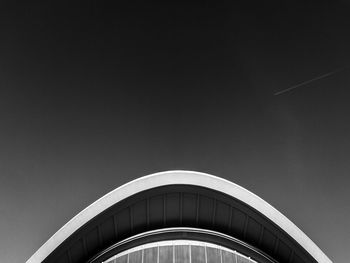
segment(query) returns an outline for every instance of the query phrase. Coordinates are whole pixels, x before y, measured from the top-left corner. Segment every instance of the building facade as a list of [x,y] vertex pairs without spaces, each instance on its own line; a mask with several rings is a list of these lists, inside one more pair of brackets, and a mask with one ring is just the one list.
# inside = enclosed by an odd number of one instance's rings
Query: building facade
[[167,171],[146,176],[128,183],[114,190],[101,198],[82,211],[58,231],[29,259],[26,263],[76,263],[80,262],[93,263],[209,263],[274,263],[278,262],[295,263],[332,263],[329,259],[306,235],[289,220],[265,201],[247,190],[227,180],[207,174],[188,171]]

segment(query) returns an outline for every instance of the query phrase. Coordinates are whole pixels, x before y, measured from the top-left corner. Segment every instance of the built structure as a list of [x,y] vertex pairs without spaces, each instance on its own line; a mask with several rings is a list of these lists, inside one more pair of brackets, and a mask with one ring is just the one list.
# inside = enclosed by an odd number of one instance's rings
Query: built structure
[[328,258],[304,233],[282,214],[262,199],[245,189],[224,179],[203,173],[187,171],[167,171],[146,176],[125,184],[104,196],[82,211],[59,230],[29,259],[26,263],[95,263],[100,262],[119,263],[238,263],[242,262],[251,263],[255,262],[264,263],[284,262],[289,263],[331,263]]

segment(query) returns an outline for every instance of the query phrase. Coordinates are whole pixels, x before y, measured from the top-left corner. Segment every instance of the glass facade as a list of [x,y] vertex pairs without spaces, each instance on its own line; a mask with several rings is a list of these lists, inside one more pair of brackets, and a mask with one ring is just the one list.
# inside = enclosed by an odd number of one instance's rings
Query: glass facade
[[172,241],[164,241],[153,243],[151,243],[129,249],[118,254],[103,262],[105,263],[258,263],[247,256],[245,256],[236,251],[231,250],[221,246],[205,242],[185,240],[176,240]]

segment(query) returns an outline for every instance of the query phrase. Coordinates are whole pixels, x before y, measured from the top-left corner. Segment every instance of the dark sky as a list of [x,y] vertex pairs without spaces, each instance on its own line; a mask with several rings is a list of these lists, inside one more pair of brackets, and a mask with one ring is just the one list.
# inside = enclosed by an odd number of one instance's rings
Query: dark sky
[[[349,185],[350,157],[350,69],[350,1],[326,1],[216,1],[164,1],[86,1],[81,3],[45,0],[41,4],[0,1],[0,262],[24,262],[55,232],[82,209],[103,195],[131,179],[162,170],[185,169],[206,172],[229,179],[255,193],[277,208],[299,227],[335,262],[348,262],[350,205]],[[334,74],[280,95],[273,93],[341,68]]]

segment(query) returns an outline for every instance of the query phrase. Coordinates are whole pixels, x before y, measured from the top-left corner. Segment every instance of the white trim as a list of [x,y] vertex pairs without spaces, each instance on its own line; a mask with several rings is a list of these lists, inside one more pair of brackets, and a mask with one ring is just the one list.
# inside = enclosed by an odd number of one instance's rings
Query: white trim
[[93,203],[74,217],[60,229],[30,257],[26,263],[40,263],[66,239],[87,222],[98,215],[102,212],[118,202],[142,191],[161,186],[176,184],[194,185],[209,188],[224,193],[241,201],[260,212],[281,228],[296,241],[311,255],[320,263],[332,263],[332,261],[319,249],[317,245],[286,217],[264,200],[244,188],[229,181],[209,174],[191,171],[171,171],[161,172],[142,177],[125,184],[110,192]]
[[[181,233],[193,233],[206,234],[215,237],[223,238],[241,245],[267,259],[271,262],[276,262],[262,251],[260,251],[246,243],[236,238],[229,235],[211,230],[199,228],[185,227],[171,227],[169,228],[164,228],[153,230],[148,231],[137,234],[127,238],[113,245],[94,257],[91,262],[97,262],[95,258],[98,258],[104,254],[109,252],[119,246],[126,244],[131,243],[138,239],[146,237],[160,234]],[[169,246],[174,240],[166,240],[157,242],[169,242]],[[198,243],[206,241],[202,241],[196,240]],[[192,243],[189,243],[190,248]],[[144,246],[148,244],[148,243],[142,245]]]
[[[117,254],[102,262],[103,263],[111,263],[111,261],[131,253],[142,250],[150,248],[166,246],[172,246],[173,248],[180,245],[195,246],[214,248],[220,250],[226,251],[230,253],[235,254],[248,260],[253,263],[257,263],[258,262],[254,260],[249,257],[234,250],[229,249],[223,246],[214,244],[208,242],[193,240],[184,240],[178,239],[180,240],[170,240],[154,242],[141,245],[128,249],[122,252]],[[173,257],[175,256],[173,251]],[[205,252],[205,256],[207,256],[206,254]]]

